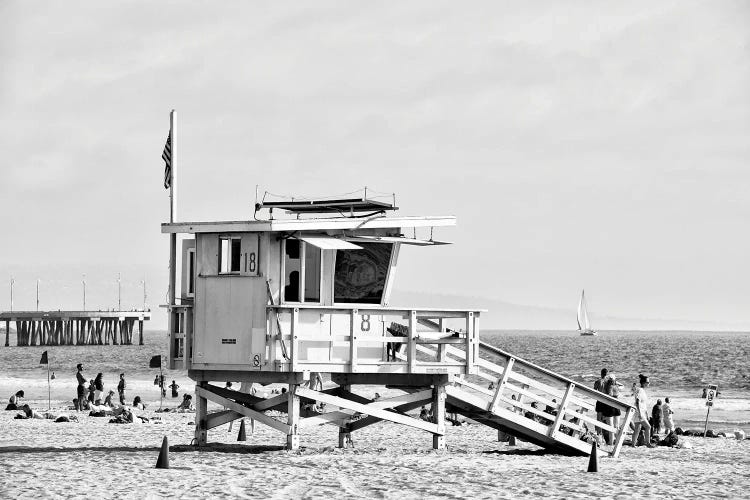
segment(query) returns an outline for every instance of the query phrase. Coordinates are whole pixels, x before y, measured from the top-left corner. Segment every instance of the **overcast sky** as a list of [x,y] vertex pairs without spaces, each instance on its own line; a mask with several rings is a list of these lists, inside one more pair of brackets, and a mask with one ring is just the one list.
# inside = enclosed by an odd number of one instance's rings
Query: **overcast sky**
[[[401,255],[397,289],[485,297],[514,303],[574,310],[582,287],[586,289],[592,315],[750,323],[750,231],[750,2],[716,2],[295,2],[25,2],[0,0],[0,305],[8,310],[11,275],[15,278],[15,309],[35,309],[36,278],[40,278],[41,309],[81,308],[82,274],[87,273],[88,307],[114,307],[117,301],[117,272],[122,273],[123,307],[141,306],[144,276],[152,309],[166,300],[168,240],[159,227],[169,216],[161,156],[172,108],[177,109],[176,164],[179,220],[251,219],[256,183],[262,191],[303,196],[330,195],[363,188],[396,193],[402,215],[457,215],[458,225],[435,234],[457,244],[438,248],[407,248]],[[151,326],[164,326],[166,316],[160,311]]]

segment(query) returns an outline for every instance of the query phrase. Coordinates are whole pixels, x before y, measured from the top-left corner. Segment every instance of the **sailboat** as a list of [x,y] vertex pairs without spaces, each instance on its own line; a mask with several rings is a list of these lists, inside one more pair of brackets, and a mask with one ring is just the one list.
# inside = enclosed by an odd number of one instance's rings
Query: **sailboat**
[[582,336],[594,336],[598,333],[592,329],[589,320],[587,312],[585,297],[585,291],[582,290],[582,292],[577,311],[577,315],[578,329]]

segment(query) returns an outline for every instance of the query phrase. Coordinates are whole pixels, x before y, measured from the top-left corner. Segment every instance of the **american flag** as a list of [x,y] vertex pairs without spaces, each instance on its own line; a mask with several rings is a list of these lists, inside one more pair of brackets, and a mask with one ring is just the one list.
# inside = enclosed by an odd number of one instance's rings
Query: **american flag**
[[170,188],[171,184],[171,169],[172,165],[171,150],[171,133],[167,138],[162,157],[165,162],[164,185],[165,189]]

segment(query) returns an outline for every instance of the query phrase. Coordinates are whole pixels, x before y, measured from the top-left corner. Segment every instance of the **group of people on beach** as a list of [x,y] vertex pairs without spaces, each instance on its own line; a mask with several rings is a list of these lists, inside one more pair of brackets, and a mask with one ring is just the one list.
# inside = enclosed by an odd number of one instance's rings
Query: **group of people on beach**
[[[673,418],[674,413],[671,407],[670,398],[665,398],[664,404],[660,398],[655,405],[651,406],[647,390],[650,385],[650,380],[648,376],[639,373],[638,381],[633,383],[632,390],[633,403],[636,409],[632,424],[633,431],[632,446],[643,444],[649,447],[655,447],[654,441],[658,441],[658,435],[663,431],[669,436],[675,429]],[[608,368],[602,368],[601,376],[594,384],[594,389],[615,398],[619,397],[623,385],[618,382],[614,373],[609,372]],[[620,410],[598,400],[595,407],[597,414],[597,420],[617,428],[619,424]],[[614,437],[611,432],[602,429],[601,434],[608,445],[613,444]]]
[[[126,381],[124,372],[120,374],[117,389],[119,404],[113,401],[115,394],[114,390],[110,390],[102,400],[104,390],[103,373],[98,373],[96,377],[88,381],[88,387],[85,375],[83,373],[83,366],[80,362],[76,368],[77,391],[76,398],[73,399],[74,406],[77,411],[82,411],[89,410],[91,406],[105,406],[110,407],[121,406],[125,406]],[[135,398],[140,402],[140,397]],[[136,406],[136,400],[132,406]]]

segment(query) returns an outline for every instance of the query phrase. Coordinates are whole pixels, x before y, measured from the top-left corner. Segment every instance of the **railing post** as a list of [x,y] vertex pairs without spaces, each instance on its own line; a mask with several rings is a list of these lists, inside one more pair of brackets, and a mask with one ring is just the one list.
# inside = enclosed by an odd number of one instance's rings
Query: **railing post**
[[[290,349],[291,367],[293,372],[298,371],[298,354],[299,346],[298,335],[299,312],[299,308],[295,307],[292,311],[291,318],[291,332]],[[280,341],[283,342],[283,337]],[[281,333],[278,335],[281,337]]]
[[350,371],[354,374],[357,370],[357,336],[355,333],[355,319],[358,314],[358,309],[352,309],[350,313]]
[[475,362],[474,357],[474,313],[470,311],[466,315],[466,343],[465,341],[466,349],[466,373],[467,375],[472,373],[473,367]]
[[[438,344],[438,361],[442,363],[447,360],[447,344]],[[444,318],[439,318],[438,323],[440,329],[440,333],[444,332]]]
[[[621,426],[615,439],[614,446],[610,454],[612,458],[617,458],[620,452],[625,436],[626,429],[628,429],[631,421],[634,414],[634,409],[630,408],[626,413],[623,418],[620,419],[620,424]],[[638,439],[635,436],[634,439]]]
[[[493,412],[498,404],[503,390],[506,383],[512,371],[514,363],[514,358],[508,358],[506,365],[500,378],[497,384],[493,398],[489,406],[488,411]],[[512,410],[515,411],[515,408]]]
[[185,334],[183,360],[183,366],[188,370],[191,368],[192,360],[193,325],[193,310],[192,307],[186,309]]
[[409,313],[409,329],[408,334],[407,355],[408,373],[414,373],[414,369],[416,362],[416,346],[415,339],[417,332],[417,328],[418,324],[417,319],[417,312],[412,309]]
[[560,424],[563,422],[569,400],[573,393],[575,388],[575,384],[571,383],[568,386],[560,404],[557,409],[557,415],[553,423],[548,432],[548,436],[556,440],[556,434],[558,431]]

